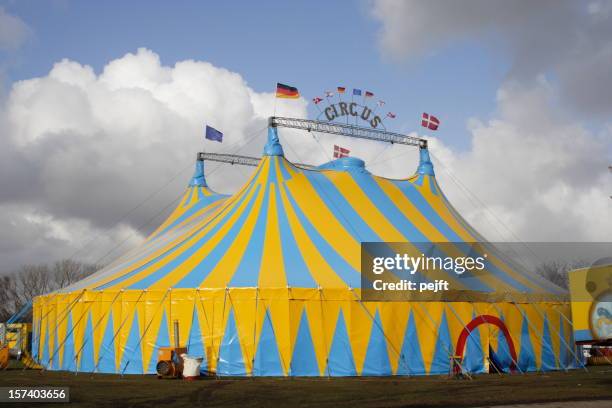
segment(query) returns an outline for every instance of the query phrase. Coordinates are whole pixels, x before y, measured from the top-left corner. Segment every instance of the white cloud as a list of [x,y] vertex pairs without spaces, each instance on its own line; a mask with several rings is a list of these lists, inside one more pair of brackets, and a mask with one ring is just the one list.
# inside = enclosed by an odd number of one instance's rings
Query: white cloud
[[[274,99],[270,93],[260,94],[251,89],[240,75],[204,62],[186,60],[171,67],[162,65],[158,55],[149,50],[140,49],[107,64],[98,76],[91,67],[68,60],[57,62],[47,76],[14,83],[0,117],[0,206],[11,206],[10,219],[17,219],[26,241],[5,235],[2,239],[13,239],[27,251],[27,237],[34,233],[39,241],[49,239],[49,251],[30,252],[31,259],[44,261],[67,253],[59,247],[73,248],[82,236],[108,230],[111,236],[119,234],[117,228],[136,229],[145,224],[180,194],[191,175],[196,152],[205,148],[208,152],[221,150],[259,156],[265,140],[266,119],[273,111]],[[248,170],[225,166],[210,177],[211,186],[223,192],[232,192],[248,174]],[[305,115],[306,102],[301,99],[279,105],[279,113],[300,117]],[[204,142],[203,127],[207,122],[225,133],[224,143]],[[119,218],[149,195],[164,186],[169,180],[174,181],[127,217],[119,226],[115,225]],[[27,258],[0,251],[6,269]],[[207,170],[213,173],[218,166],[212,163]],[[77,233],[74,228],[89,232]],[[152,222],[145,231],[153,227]]]
[[0,7],[0,50],[16,50],[22,46],[31,34],[31,31],[27,25],[18,17],[10,14],[5,11],[3,7]]
[[[203,149],[259,156],[264,143],[267,117],[274,111],[275,97],[270,93],[259,93],[250,88],[240,75],[201,61],[182,61],[170,67],[162,65],[157,55],[149,50],[140,49],[108,63],[99,75],[90,67],[66,59],[57,63],[47,76],[14,83],[0,118],[0,257],[6,270],[25,262],[50,261],[77,253],[75,257],[92,262],[123,240],[122,251],[137,242],[163,218],[188,181],[196,151]],[[609,196],[612,192],[602,151],[610,148],[610,128],[597,137],[581,126],[565,119],[549,102],[554,91],[543,78],[533,88],[509,83],[499,90],[497,115],[488,122],[471,119],[472,146],[468,152],[456,152],[433,138],[430,149],[441,162],[436,163],[440,182],[452,201],[474,225],[492,239],[510,239],[507,235],[500,237],[493,228],[486,213],[464,197],[443,170],[447,167],[523,240],[591,240],[610,239]],[[288,159],[315,164],[325,161],[334,144],[349,145],[352,155],[365,159],[373,173],[404,178],[416,169],[417,153],[413,148],[330,137],[315,139],[315,135],[282,130],[281,138]],[[207,163],[208,183],[221,192],[232,193],[248,176],[252,169]],[[306,101],[277,101],[278,115],[305,117]],[[203,142],[203,128],[206,122],[225,132],[224,143]],[[157,192],[118,223],[118,219],[152,193]],[[79,249],[94,237],[92,245]]]
[[68,217],[59,219],[48,213],[44,213],[32,206],[20,204],[0,204],[0,251],[3,261],[3,268],[0,273],[9,272],[11,268],[19,265],[56,260],[66,257],[72,257],[85,261],[107,263],[127,248],[134,245],[142,240],[143,236],[137,231],[125,224],[120,224],[108,229],[100,229],[93,226],[89,221],[81,219]]
[[601,1],[588,3],[565,0],[516,1],[496,0],[433,1],[426,2],[414,0],[373,0],[372,5],[372,14],[381,24],[379,42],[384,53],[394,59],[414,58],[438,52],[446,47],[452,47],[467,41],[488,47],[493,55],[501,55],[510,62],[509,77],[514,80],[533,80],[544,73],[554,77],[563,96],[562,101],[580,112],[608,117],[612,111],[612,55],[612,7],[609,2]]
[[[432,142],[432,151],[436,157],[438,178],[450,199],[467,218],[490,239],[503,241],[519,239],[525,241],[610,241],[612,237],[612,215],[609,196],[612,192],[612,175],[608,173],[606,152],[612,151],[612,135],[608,132],[600,137],[594,135],[578,124],[568,120],[551,106],[552,91],[546,82],[541,80],[537,87],[525,87],[516,83],[504,85],[497,94],[498,110],[495,118],[485,123],[475,119],[470,120],[471,146],[467,152],[454,152],[439,141]],[[449,170],[471,193],[464,193],[461,186],[448,175]]]
[[[374,18],[380,21],[379,43],[383,53],[395,60],[419,58],[466,42],[487,46],[494,55],[510,62],[507,79],[500,85],[497,96],[497,112],[487,123],[475,117],[467,121],[472,143],[466,152],[455,152],[439,141],[432,141],[432,150],[439,158],[437,174],[451,199],[466,217],[492,240],[557,241],[612,240],[612,214],[611,210],[612,178],[607,169],[612,151],[612,127],[609,121],[612,105],[612,9],[610,2],[596,1],[587,4],[568,0],[520,1],[488,0],[467,0],[459,2],[425,2],[413,0],[373,0],[371,9]],[[444,165],[480,199],[467,198],[444,171]],[[586,127],[587,120],[598,114],[605,122],[600,132]]]

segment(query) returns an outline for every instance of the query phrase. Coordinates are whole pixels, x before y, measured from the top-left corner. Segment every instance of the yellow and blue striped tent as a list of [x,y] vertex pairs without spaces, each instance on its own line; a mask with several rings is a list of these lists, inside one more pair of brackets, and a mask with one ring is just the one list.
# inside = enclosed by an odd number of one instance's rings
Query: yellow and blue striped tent
[[367,302],[360,300],[360,243],[365,242],[447,242],[459,244],[483,240],[451,206],[437,183],[427,149],[422,149],[418,171],[411,179],[394,180],[372,175],[358,158],[341,158],[314,169],[295,166],[284,158],[276,128],[270,127],[264,155],[249,180],[234,195],[226,196],[211,192],[204,179],[203,162],[198,161],[195,175],[174,213],[140,246],[85,280],[60,291],[34,298],[34,356],[46,369],[112,373],[154,373],[158,348],[174,344],[173,322],[178,321],[178,341],[193,355],[204,356],[203,370],[221,376],[346,376],[447,374],[455,357],[466,372],[487,372],[493,360],[497,369],[525,371],[566,369],[577,365],[567,300],[564,291],[544,280],[524,272],[501,257],[488,258],[486,273],[464,279],[446,276],[465,296],[457,301],[413,301]]

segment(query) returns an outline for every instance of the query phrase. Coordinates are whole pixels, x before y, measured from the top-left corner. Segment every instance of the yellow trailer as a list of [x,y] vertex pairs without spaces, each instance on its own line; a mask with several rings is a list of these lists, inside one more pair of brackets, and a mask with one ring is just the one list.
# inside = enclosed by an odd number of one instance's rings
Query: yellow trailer
[[0,369],[7,368],[10,358],[21,360],[26,367],[33,368],[41,368],[31,357],[29,352],[32,333],[32,323],[0,323]]

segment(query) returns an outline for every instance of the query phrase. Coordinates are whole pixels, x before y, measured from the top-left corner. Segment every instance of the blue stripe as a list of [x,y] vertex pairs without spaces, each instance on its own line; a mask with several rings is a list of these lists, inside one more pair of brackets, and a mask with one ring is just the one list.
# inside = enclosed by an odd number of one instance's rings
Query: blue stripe
[[429,178],[429,182],[430,190],[432,194],[437,196],[438,194],[438,192],[435,183],[436,185],[435,180],[433,176],[428,176]]
[[357,173],[352,173],[351,175],[360,188],[374,205],[390,222],[395,227],[400,231],[406,240],[413,242],[429,242],[429,239],[415,227],[416,226],[400,212],[397,207],[389,198],[371,176]]
[[156,238],[160,236],[181,223],[202,209],[219,200],[228,196],[224,195],[215,195],[217,196],[206,197],[195,204],[189,209],[185,211],[182,215],[161,231],[156,234]]
[[441,218],[420,193],[410,182],[394,180],[392,183],[399,188],[404,195],[432,225],[450,241],[453,242],[463,242],[464,240],[447,225],[445,221]]
[[297,216],[310,239],[322,256],[330,266],[335,273],[350,287],[360,287],[360,272],[356,270],[339,255],[333,248],[319,233],[308,220],[294,199],[289,191],[286,188],[285,191]]
[[[242,228],[247,218],[251,211],[259,192],[260,186],[257,186],[255,191],[248,204],[240,216],[227,233],[207,256],[175,285],[176,288],[189,288],[198,287],[204,280],[224,255],[231,244],[235,239]],[[218,231],[211,231],[210,235],[211,237]],[[198,250],[200,246],[199,245],[195,248],[194,252]]]
[[[198,200],[206,200],[207,198],[212,196],[208,196],[204,195],[203,190],[204,187],[198,187],[197,190],[198,196]],[[213,197],[216,195],[214,192],[212,197]]]
[[[409,219],[404,216],[376,182],[369,176],[357,174],[352,174],[353,177],[360,187],[373,202],[377,204],[377,207],[391,223],[398,228],[404,237],[423,253],[434,256],[432,252],[436,252],[436,256],[446,257],[447,255],[441,252],[437,245],[434,244],[411,223]],[[452,269],[442,269],[453,279],[460,279],[464,285],[473,290],[491,291],[491,288],[467,271],[463,275],[459,276]],[[467,248],[458,248],[464,254]],[[386,256],[394,256],[394,252],[389,249],[392,253]],[[385,248],[380,248],[383,252],[387,252]],[[425,277],[427,281],[430,278]]]
[[281,170],[283,181],[286,181],[291,179],[292,177],[288,170],[287,170],[286,166],[291,166],[291,165],[288,161],[284,160],[279,163],[279,166]]
[[356,241],[365,242],[367,241],[374,242],[382,240],[367,224],[359,214],[354,210],[349,201],[346,200],[329,179],[320,173],[310,172],[307,176],[313,187],[317,191],[318,195],[335,217],[343,226],[345,230],[351,234]]
[[[444,221],[433,209],[425,199],[411,183],[404,181],[392,181],[429,221],[437,229],[451,242],[459,243],[464,242]],[[516,289],[527,292],[532,292],[532,290],[504,272],[487,260],[485,264],[488,271],[502,281]],[[463,248],[461,252],[466,253],[469,246],[458,244],[458,248]],[[466,280],[470,279],[470,276],[465,273],[460,278]]]
[[290,227],[283,203],[280,197],[280,191],[277,185],[274,186],[277,199],[277,216],[279,224],[280,236],[285,273],[288,285],[292,287],[299,287],[314,288],[318,287],[307,266],[297,245],[294,234]]
[[[489,248],[489,251],[495,254],[500,260],[514,271],[533,284],[538,286],[543,289],[554,293],[555,294],[565,294],[566,292],[560,288],[556,287],[546,280],[535,275],[531,275],[519,265],[514,266],[514,264],[509,262],[506,256],[498,250],[495,246],[488,242],[470,225],[467,222],[450,203],[442,191],[441,193],[441,197],[445,206],[455,219],[466,231],[480,242],[484,248]],[[533,293],[533,290],[528,288],[526,290]],[[502,274],[506,274],[506,272],[501,271]],[[497,267],[493,266],[493,268],[497,270]],[[438,185],[438,189],[441,190]]]
[[186,207],[189,206],[190,203],[193,196],[194,190],[193,188],[190,188],[187,199],[184,202],[182,206],[182,207]]
[[[103,289],[121,282],[135,275],[141,271],[169,256],[186,245],[189,240],[216,219],[216,217],[208,221],[207,223],[192,234],[184,239],[180,244],[132,271],[114,280],[96,288],[97,289]],[[188,251],[192,253],[215,234],[227,222],[240,206],[238,203],[233,208],[224,215],[224,219],[219,222],[216,226],[207,233],[195,244]],[[154,275],[157,280],[161,278],[170,271],[167,264],[166,267],[147,277],[131,286],[129,288],[138,288],[142,289],[146,287],[141,282],[145,281],[152,285],[155,281],[148,278]],[[171,264],[177,266],[176,261]],[[186,259],[183,255],[180,259]]]
[[277,183],[278,181],[276,167],[275,163],[278,162],[279,158],[277,157],[271,157],[268,161],[268,175],[265,181],[266,184]]
[[[265,240],[268,215],[269,195],[269,188],[263,192],[263,200],[259,214],[257,214],[257,220],[254,229],[251,234],[249,242],[245,250],[239,265],[233,275],[229,285],[231,287],[254,287],[258,286],[258,281],[261,268],[261,263],[263,252],[263,247]],[[241,230],[236,230],[235,235],[241,234]]]

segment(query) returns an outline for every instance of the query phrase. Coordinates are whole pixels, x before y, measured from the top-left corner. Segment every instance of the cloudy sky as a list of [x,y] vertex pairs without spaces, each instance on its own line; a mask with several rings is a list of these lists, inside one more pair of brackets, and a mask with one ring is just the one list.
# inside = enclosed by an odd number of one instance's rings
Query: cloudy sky
[[[485,236],[494,241],[612,241],[612,176],[607,167],[612,161],[612,2],[468,0],[456,2],[387,0],[344,2],[307,1],[227,2],[86,2],[56,1],[0,1],[0,272],[7,272],[25,263],[53,261],[65,257],[105,263],[137,243],[163,218],[176,202],[192,171],[195,151],[202,150],[258,155],[263,147],[266,117],[274,111],[273,89],[278,80],[299,87],[304,99],[278,103],[277,114],[307,116],[317,113],[309,100],[338,85],[367,89],[384,99],[397,118],[386,122],[388,129],[430,137],[438,179],[452,202]],[[415,171],[417,158],[414,149],[335,138],[319,139],[283,131],[281,137],[288,159],[319,164],[329,159],[333,143],[341,144],[366,161],[371,172],[390,177],[407,177]],[[211,164],[206,167],[209,184],[219,192],[232,193],[253,169]],[[418,125],[422,111],[434,113],[443,121],[439,131],[428,135]],[[226,133],[224,144],[203,141],[202,124],[209,123]]]

